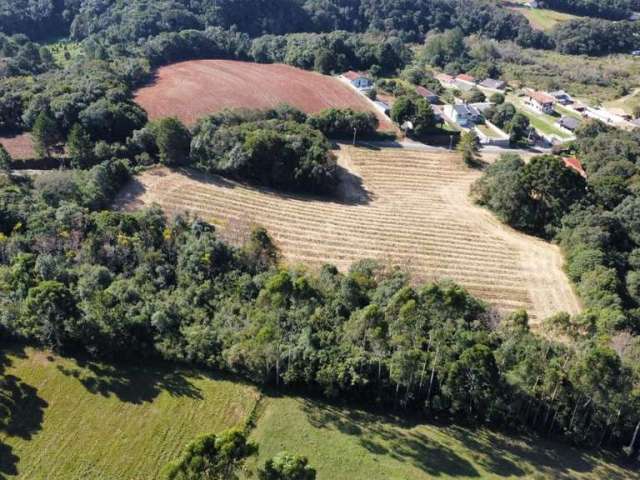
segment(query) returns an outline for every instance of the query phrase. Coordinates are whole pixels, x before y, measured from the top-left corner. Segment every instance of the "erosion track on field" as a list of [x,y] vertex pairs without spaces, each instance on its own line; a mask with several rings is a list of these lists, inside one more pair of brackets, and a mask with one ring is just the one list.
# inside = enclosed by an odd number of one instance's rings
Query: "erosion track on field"
[[139,90],[135,96],[136,102],[147,111],[151,119],[174,116],[189,124],[194,124],[198,119],[226,108],[264,109],[287,103],[309,113],[316,113],[324,109],[351,107],[357,111],[374,111],[380,122],[380,130],[389,131],[394,129],[389,119],[376,110],[369,100],[341,80],[314,72],[306,71],[282,64],[263,64],[226,60],[198,60],[178,63],[159,68],[154,83]]
[[286,261],[314,266],[332,263],[345,271],[353,262],[366,258],[374,258],[385,264],[399,265],[410,270],[417,281],[452,279],[503,312],[526,307],[534,323],[558,311],[579,312],[579,303],[562,269],[563,258],[556,246],[519,233],[503,225],[487,211],[472,204],[468,196],[470,186],[480,173],[465,167],[457,153],[420,151],[403,148],[369,149],[342,146],[337,154],[344,173],[337,199],[327,200],[280,194],[264,189],[251,188],[222,178],[160,168],[147,171],[135,179],[120,195],[117,206],[129,210],[156,203],[172,215],[188,211],[216,224],[221,234],[229,241],[241,243],[252,225],[264,225],[277,243]]

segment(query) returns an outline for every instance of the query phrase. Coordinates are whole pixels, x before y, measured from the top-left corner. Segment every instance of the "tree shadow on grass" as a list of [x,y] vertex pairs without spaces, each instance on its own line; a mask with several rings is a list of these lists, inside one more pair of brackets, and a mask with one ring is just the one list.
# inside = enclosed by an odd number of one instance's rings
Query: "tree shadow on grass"
[[[554,478],[565,480],[575,478],[576,472],[584,474],[594,471],[596,461],[587,455],[586,451],[540,438],[527,438],[515,436],[508,438],[485,429],[470,431],[453,425],[448,432],[466,447],[481,454],[477,459],[478,463],[488,470],[500,476],[506,476],[513,475],[514,467],[519,469],[508,457],[520,458],[539,469],[553,475]],[[624,478],[609,470],[606,475],[606,479]],[[606,461],[616,461],[611,458]],[[526,473],[521,470],[523,476]]]
[[121,401],[129,403],[138,404],[152,401],[164,391],[175,397],[185,397],[200,400],[204,398],[199,387],[193,384],[191,379],[197,379],[198,375],[192,372],[187,373],[176,369],[168,369],[163,366],[137,367],[110,365],[91,361],[77,360],[77,367],[70,368],[60,365],[56,368],[65,375],[76,378],[89,392],[106,397],[114,395]]
[[449,447],[433,440],[412,428],[415,424],[392,417],[377,415],[359,410],[334,407],[324,403],[307,400],[303,402],[303,409],[310,424],[317,428],[337,430],[344,434],[356,436],[360,445],[373,455],[387,456],[401,462],[408,463],[430,475],[435,476],[445,475],[454,476],[479,477],[480,473],[472,464]]
[[[46,401],[39,396],[36,388],[23,382],[20,378],[6,373],[6,369],[11,365],[11,360],[8,355],[9,353],[15,356],[24,356],[24,351],[16,349],[2,349],[0,355],[0,430],[4,436],[19,438],[25,440],[31,440],[33,436],[41,430],[44,417],[44,412],[48,405]],[[0,442],[0,479],[4,479],[6,475],[18,475],[17,465],[19,461],[19,457],[15,455],[10,445]]]

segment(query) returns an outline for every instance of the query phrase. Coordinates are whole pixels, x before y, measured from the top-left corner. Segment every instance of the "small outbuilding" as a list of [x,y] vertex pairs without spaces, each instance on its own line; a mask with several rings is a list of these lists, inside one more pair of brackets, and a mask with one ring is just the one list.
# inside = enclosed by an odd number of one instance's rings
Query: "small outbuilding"
[[564,116],[556,123],[561,127],[572,132],[574,132],[581,124],[580,120],[574,117],[568,116]]

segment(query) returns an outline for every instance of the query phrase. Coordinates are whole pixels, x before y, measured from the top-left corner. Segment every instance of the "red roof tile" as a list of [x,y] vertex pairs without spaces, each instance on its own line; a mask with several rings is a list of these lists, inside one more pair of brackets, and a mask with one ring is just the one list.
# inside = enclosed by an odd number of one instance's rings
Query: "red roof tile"
[[579,159],[575,157],[564,157],[563,160],[565,166],[572,169],[582,176],[583,178],[587,177],[586,173]]
[[421,86],[417,86],[416,89],[417,93],[422,96],[425,97],[430,97],[437,96],[435,93]]
[[475,78],[472,76],[465,74],[459,74],[456,78],[457,80],[474,83],[475,82]]
[[536,101],[541,104],[555,103],[555,98],[543,92],[535,91],[533,91],[529,93],[528,92],[528,96]]
[[367,75],[361,72],[352,71],[348,71],[348,72],[343,73],[343,77],[344,77],[352,81],[362,77],[367,77]]

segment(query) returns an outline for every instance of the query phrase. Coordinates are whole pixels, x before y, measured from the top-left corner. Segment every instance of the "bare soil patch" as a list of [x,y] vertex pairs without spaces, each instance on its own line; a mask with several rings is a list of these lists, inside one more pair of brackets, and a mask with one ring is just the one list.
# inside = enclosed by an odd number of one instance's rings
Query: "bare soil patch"
[[284,64],[262,64],[225,60],[197,60],[177,63],[160,68],[156,73],[156,79],[152,84],[141,89],[135,95],[136,102],[147,111],[151,120],[174,115],[190,126],[195,123],[198,119],[226,108],[241,108],[260,109],[274,107],[282,103],[287,103],[309,113],[316,113],[324,109],[335,107],[350,107],[359,111],[372,111],[379,117],[381,130],[393,130],[393,126],[388,119],[374,108],[370,101],[348,85],[336,78],[295,68]]
[[247,231],[237,225],[261,224],[268,229],[288,262],[316,266],[331,262],[343,270],[364,257],[408,268],[418,281],[449,279],[456,281],[503,313],[525,307],[535,322],[559,311],[578,312],[580,305],[562,268],[563,259],[557,246],[519,233],[503,225],[487,211],[472,204],[468,197],[469,188],[480,172],[465,167],[457,153],[438,152],[400,148],[370,149],[343,146],[338,153],[345,180],[340,191],[343,197],[331,201],[281,194],[262,189],[251,188],[213,176],[205,176],[159,168],[145,172],[134,180],[122,193],[118,203],[119,208],[134,209],[157,202],[171,215],[187,211],[215,224],[223,235],[236,231]]
[[0,142],[6,149],[13,159],[28,159],[35,158],[36,154],[34,149],[33,140],[29,132],[13,136],[4,136],[0,137]]

